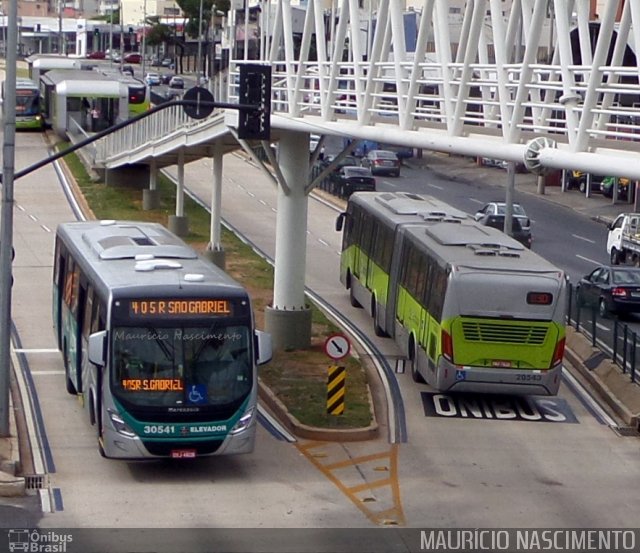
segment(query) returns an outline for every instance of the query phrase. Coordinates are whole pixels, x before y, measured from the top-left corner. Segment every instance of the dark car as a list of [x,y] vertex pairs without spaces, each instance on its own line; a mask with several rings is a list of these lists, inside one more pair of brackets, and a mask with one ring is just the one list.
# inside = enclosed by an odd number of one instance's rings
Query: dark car
[[[518,217],[513,216],[512,219],[512,237],[526,247],[531,249],[532,241],[532,235],[530,229],[523,228]],[[482,224],[503,231],[505,222],[505,215],[486,214],[477,221]]]
[[104,59],[107,57],[106,56],[105,52],[101,51],[95,51],[87,54],[86,58],[89,59]]
[[123,65],[121,71],[123,74],[127,74],[131,76],[134,76],[134,70],[132,66],[130,65]]
[[169,84],[171,80],[175,75],[172,73],[162,73],[161,76],[161,84]]
[[362,165],[370,168],[373,175],[391,175],[396,177],[400,177],[400,161],[395,152],[384,150],[371,150],[362,160]]
[[376,182],[371,172],[368,168],[357,166],[344,166],[335,174],[335,194],[342,198],[348,198],[353,193],[357,191],[376,191]]
[[577,286],[577,294],[576,299],[578,306],[591,306],[597,308],[600,315],[605,318],[610,313],[635,313],[640,312],[640,268],[600,266],[580,280]]
[[124,62],[137,64],[141,63],[141,54],[139,53],[127,53],[124,57]]

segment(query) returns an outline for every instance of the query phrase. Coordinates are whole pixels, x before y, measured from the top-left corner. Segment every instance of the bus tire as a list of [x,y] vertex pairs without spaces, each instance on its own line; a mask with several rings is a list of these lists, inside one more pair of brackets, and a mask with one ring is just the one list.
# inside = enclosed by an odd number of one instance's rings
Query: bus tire
[[63,362],[65,371],[66,389],[69,394],[73,395],[77,395],[77,391],[70,377],[69,372],[69,367],[68,350],[65,342],[63,349]]
[[604,298],[600,298],[599,305],[599,315],[603,318],[608,318],[610,313],[610,312],[606,304],[606,300]]
[[410,342],[410,361],[411,375],[414,382],[421,384],[425,383],[424,379],[418,370],[418,358],[417,349],[412,338]]
[[349,292],[350,302],[351,306],[358,308],[362,308],[362,306],[355,297],[354,295],[353,284],[351,283],[351,279],[350,274],[348,278],[349,288]]
[[381,337],[387,337],[388,335],[384,330],[378,323],[377,318],[377,313],[375,297],[372,295],[372,303],[371,308],[373,320],[373,327],[375,335]]

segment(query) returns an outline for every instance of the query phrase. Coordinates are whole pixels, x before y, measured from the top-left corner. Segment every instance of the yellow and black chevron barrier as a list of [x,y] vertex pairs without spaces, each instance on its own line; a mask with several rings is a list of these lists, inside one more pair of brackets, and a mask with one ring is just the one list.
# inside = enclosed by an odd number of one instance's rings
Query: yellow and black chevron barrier
[[327,413],[333,415],[340,415],[344,413],[345,386],[346,382],[346,368],[343,366],[339,366],[331,365],[328,370],[327,395]]

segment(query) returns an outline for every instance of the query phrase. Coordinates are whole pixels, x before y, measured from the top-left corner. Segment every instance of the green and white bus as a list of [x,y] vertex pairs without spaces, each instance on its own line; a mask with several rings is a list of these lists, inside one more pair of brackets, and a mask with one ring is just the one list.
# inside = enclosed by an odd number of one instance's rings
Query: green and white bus
[[60,224],[56,231],[53,279],[53,325],[64,362],[67,392],[80,395],[91,425],[95,425],[100,453],[108,458],[135,459],[164,457],[185,458],[207,455],[249,453],[254,449],[257,419],[257,365],[271,359],[271,336],[255,329],[251,301],[245,289],[216,266],[198,257],[196,252],[159,224],[142,222],[89,221]]
[[349,291],[352,305],[364,307],[373,318],[375,334],[392,336],[410,363],[413,380],[424,381],[440,391],[556,395],[560,385],[566,332],[567,278],[564,272],[499,230],[476,223],[468,215],[428,196],[406,193],[360,192],[350,198],[346,212],[339,216],[336,228],[344,231],[341,261],[340,280]]
[[[35,130],[40,131],[44,130],[45,123],[43,119],[40,92],[39,88],[35,82],[29,79],[16,78],[15,117],[15,124],[16,130]],[[4,107],[5,91],[5,80],[2,84],[1,95]]]

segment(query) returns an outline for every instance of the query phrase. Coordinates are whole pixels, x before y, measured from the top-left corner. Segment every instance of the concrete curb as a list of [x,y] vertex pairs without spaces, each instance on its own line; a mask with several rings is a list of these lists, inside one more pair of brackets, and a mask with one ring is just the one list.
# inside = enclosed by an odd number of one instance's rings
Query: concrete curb
[[567,346],[565,350],[565,357],[584,379],[595,389],[598,394],[625,424],[640,432],[640,386],[632,382],[628,376],[621,373],[619,367],[598,348],[592,346],[588,339],[571,327],[567,327]]
[[365,441],[377,438],[379,434],[379,426],[376,420],[373,408],[373,402],[369,391],[371,411],[373,422],[368,427],[352,429],[333,429],[312,427],[301,423],[288,411],[286,407],[272,391],[263,382],[259,382],[259,398],[266,405],[291,433],[300,438],[319,441],[353,442],[358,441]]
[[10,437],[5,439],[0,440],[0,497],[17,497],[26,495],[26,479],[20,476],[16,476],[20,466],[19,448],[17,428],[16,423],[13,403],[10,398],[9,412],[10,432]]

